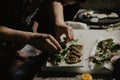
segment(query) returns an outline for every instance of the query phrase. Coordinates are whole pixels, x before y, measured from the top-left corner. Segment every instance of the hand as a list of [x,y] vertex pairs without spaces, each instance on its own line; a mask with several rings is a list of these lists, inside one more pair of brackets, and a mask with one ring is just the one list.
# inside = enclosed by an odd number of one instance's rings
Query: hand
[[67,35],[65,36],[67,37],[63,40],[66,40],[62,43],[67,43],[69,41],[73,39],[73,28],[65,24],[64,25],[56,26],[55,29],[56,34],[56,38],[60,43],[61,41],[60,40],[60,36],[63,34]]
[[62,49],[60,45],[54,37],[48,34],[34,33],[33,34],[31,40],[30,38],[29,44],[40,50],[47,52],[52,53],[59,51]]

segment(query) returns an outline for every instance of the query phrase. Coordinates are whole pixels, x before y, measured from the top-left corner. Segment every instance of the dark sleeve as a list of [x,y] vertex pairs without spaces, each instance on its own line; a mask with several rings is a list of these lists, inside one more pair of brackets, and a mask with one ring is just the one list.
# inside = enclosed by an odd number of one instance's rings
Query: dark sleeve
[[76,2],[81,3],[81,2],[85,2],[87,0],[76,0]]
[[12,0],[0,0],[0,25],[5,25],[6,23],[10,23],[11,22],[13,18],[13,13],[12,15],[13,9],[13,7]]

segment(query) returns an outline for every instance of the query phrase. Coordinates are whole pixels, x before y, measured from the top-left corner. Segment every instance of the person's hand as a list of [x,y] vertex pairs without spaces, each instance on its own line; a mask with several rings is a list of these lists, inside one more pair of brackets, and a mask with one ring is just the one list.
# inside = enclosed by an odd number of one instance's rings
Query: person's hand
[[52,53],[59,51],[62,49],[60,45],[54,37],[48,34],[37,33],[33,33],[33,34],[29,42],[29,44],[40,50],[47,52]]
[[73,28],[72,27],[65,24],[64,25],[56,26],[55,28],[56,38],[60,43],[61,41],[60,40],[60,36],[63,34],[67,35],[66,36],[66,38],[64,38],[64,43],[63,41],[64,44],[73,39]]

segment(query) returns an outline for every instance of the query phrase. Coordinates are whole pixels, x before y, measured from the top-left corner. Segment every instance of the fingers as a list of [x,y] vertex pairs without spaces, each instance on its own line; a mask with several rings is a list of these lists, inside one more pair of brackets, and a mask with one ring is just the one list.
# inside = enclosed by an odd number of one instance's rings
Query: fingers
[[70,40],[73,39],[73,28],[71,28],[70,31]]
[[50,39],[46,39],[46,43],[43,47],[45,51],[46,52],[53,53],[57,52],[58,49],[57,49],[56,45],[53,44]]
[[29,44],[40,50],[47,52],[51,52],[50,53],[52,52],[56,52],[62,50],[62,49],[60,45],[54,37],[48,34],[43,34],[41,33],[37,34],[39,33],[34,33],[34,34],[31,39],[30,38]]
[[[57,50],[59,51],[63,49],[62,48],[58,42],[53,36],[49,35],[48,36],[48,41],[47,39],[48,42],[51,46],[52,47]],[[49,40],[50,40],[50,41],[49,42]]]
[[66,37],[64,43],[66,43],[73,39],[73,29],[71,27],[67,29],[65,35],[66,33]]

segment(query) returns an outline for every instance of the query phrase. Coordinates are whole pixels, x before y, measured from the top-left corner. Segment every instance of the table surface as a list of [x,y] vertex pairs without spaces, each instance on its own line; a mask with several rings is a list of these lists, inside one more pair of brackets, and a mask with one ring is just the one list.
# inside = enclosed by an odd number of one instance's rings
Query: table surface
[[106,30],[86,30],[74,29],[74,38],[77,39],[78,39],[79,43],[83,45],[83,53],[84,59],[83,57],[82,63],[84,67],[80,67],[76,66],[77,67],[73,66],[71,67],[69,66],[65,67],[59,66],[61,67],[54,67],[50,65],[46,67],[43,67],[43,71],[54,72],[68,72],[83,73],[87,72],[98,75],[100,74],[104,75],[107,74],[105,75],[110,75],[112,72],[110,70],[106,69],[103,67],[104,68],[99,68],[99,67],[96,69],[91,70],[89,66],[88,58],[91,53],[91,51],[94,46],[96,42],[99,38],[112,38],[110,37],[114,38],[113,37],[119,40],[120,40],[120,31],[118,30],[111,31],[109,32]]

